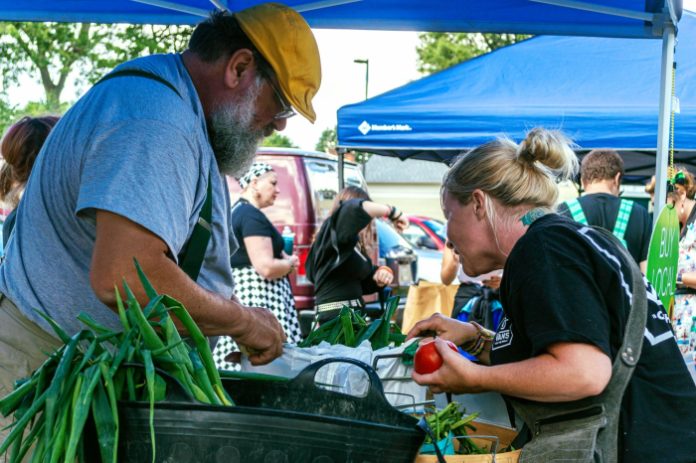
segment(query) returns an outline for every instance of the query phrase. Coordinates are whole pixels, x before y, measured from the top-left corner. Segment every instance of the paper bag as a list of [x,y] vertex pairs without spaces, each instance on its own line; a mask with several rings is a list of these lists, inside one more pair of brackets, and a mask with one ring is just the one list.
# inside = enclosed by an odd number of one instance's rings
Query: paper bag
[[441,313],[448,316],[451,314],[454,298],[459,285],[444,285],[440,283],[436,283],[424,281],[420,281],[417,285],[410,285],[405,306],[402,325],[402,332],[407,333],[417,322],[430,316],[435,313]]

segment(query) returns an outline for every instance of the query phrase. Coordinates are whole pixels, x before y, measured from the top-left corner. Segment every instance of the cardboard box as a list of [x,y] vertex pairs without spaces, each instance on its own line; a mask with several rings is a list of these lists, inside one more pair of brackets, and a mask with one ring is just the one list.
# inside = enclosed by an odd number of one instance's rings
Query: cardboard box
[[[443,457],[447,463],[518,463],[521,450],[517,450],[512,452],[499,453],[495,455],[495,460],[493,454],[473,455],[451,455]],[[414,463],[438,463],[437,457],[434,455],[418,455]]]
[[[445,460],[449,463],[518,463],[521,450],[516,450],[511,452],[496,453],[494,458],[493,454],[465,455],[451,455],[445,456]],[[507,448],[517,435],[517,431],[511,428],[504,427],[481,422],[474,422],[473,424],[477,429],[475,432],[470,430],[470,435],[485,436],[498,436],[498,449]],[[437,456],[433,455],[418,455],[414,463],[438,463]],[[472,437],[472,439],[477,445],[490,449],[494,440],[481,437]]]

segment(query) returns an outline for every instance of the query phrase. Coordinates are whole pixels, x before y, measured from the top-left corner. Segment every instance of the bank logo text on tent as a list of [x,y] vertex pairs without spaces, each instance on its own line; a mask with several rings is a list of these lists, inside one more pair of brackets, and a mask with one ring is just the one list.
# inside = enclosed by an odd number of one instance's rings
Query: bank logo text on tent
[[411,126],[407,124],[371,124],[364,120],[358,127],[358,129],[363,135],[367,135],[370,131],[404,131],[409,132],[413,130]]

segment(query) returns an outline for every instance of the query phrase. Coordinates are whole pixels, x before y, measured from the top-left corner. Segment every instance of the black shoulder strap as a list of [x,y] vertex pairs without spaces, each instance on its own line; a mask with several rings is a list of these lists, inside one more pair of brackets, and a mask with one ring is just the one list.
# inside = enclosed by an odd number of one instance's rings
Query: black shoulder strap
[[176,87],[170,82],[158,75],[154,73],[140,69],[120,69],[122,70],[113,71],[101,78],[95,85],[97,85],[113,78],[120,77],[141,77],[156,81],[166,86],[176,93],[179,97],[183,99],[182,95]]
[[[207,184],[206,196],[197,221],[189,239],[184,245],[178,256],[178,265],[190,278],[196,281],[202,267],[206,250],[212,235],[211,223],[212,215],[212,192],[211,177],[209,173]],[[183,99],[183,97],[173,84],[155,73],[139,69],[121,69],[110,73],[101,78],[95,85],[116,77],[141,77],[156,81],[166,86],[176,93],[179,97]]]
[[210,175],[209,174],[206,196],[197,221],[192,232],[191,236],[182,249],[178,257],[179,267],[196,282],[205,257],[205,253],[212,234],[211,222],[212,216],[212,192]]

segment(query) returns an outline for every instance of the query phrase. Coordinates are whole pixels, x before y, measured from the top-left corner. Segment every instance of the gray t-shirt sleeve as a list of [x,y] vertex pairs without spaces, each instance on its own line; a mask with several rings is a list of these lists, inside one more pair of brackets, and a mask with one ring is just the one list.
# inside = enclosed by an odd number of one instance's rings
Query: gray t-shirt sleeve
[[157,120],[131,120],[107,127],[97,128],[87,155],[81,167],[81,178],[75,214],[91,217],[97,209],[104,210],[120,215],[144,227],[162,239],[168,246],[172,254],[176,256],[188,238],[191,216],[201,196],[196,194],[200,187],[200,166],[192,142],[174,126]]

